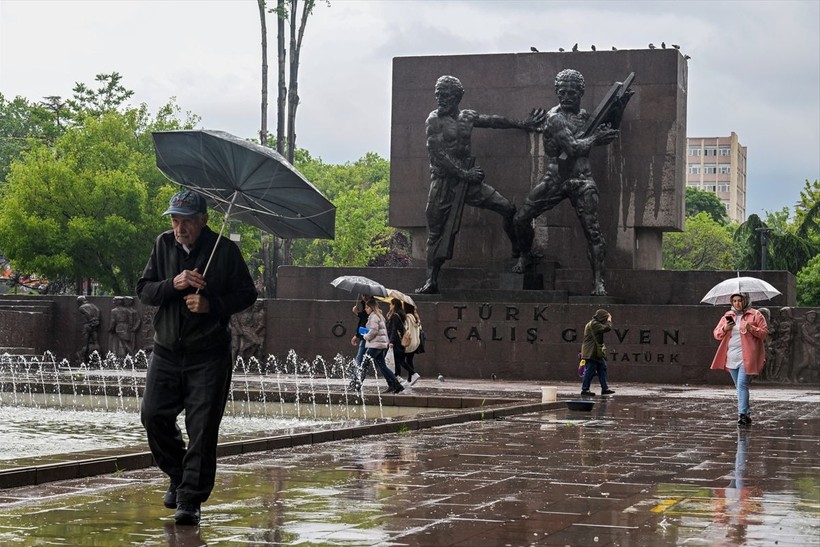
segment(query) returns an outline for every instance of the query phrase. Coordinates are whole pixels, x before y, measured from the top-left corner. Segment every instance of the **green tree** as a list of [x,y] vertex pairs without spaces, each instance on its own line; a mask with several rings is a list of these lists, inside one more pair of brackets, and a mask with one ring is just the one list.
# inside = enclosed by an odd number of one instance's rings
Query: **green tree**
[[117,294],[132,293],[141,268],[150,251],[151,239],[144,234],[160,232],[159,217],[150,205],[148,186],[138,175],[134,165],[151,163],[153,158],[137,150],[135,120],[116,113],[110,113],[97,120],[87,118],[84,129],[71,128],[57,140],[54,150],[44,145],[35,146],[12,166],[7,185],[0,199],[0,237],[5,255],[21,270],[38,272],[49,277],[93,278]]
[[760,229],[768,229],[768,226],[762,221],[758,215],[752,214],[735,230],[733,238],[736,257],[736,269],[741,270],[761,270],[761,251],[762,247],[760,235]]
[[791,272],[795,275],[817,254],[818,250],[808,238],[802,237],[793,229],[783,233],[776,233],[771,236],[768,251],[767,269],[774,270],[786,270]]
[[126,88],[122,84],[122,77],[117,71],[109,74],[101,73],[96,75],[95,80],[100,84],[95,91],[85,84],[78,82],[73,89],[73,98],[66,101],[70,117],[76,123],[80,123],[88,116],[98,118],[107,113],[119,110],[135,92]]
[[306,151],[300,151],[296,159],[296,167],[336,205],[336,236],[334,240],[298,240],[293,243],[293,264],[311,266],[367,266],[391,250],[391,241],[395,230],[387,225],[387,217],[389,186],[389,162],[372,152],[355,162],[342,165],[325,164],[319,159],[313,159]]
[[55,116],[42,104],[31,103],[23,97],[16,97],[9,102],[0,92],[0,184],[4,180],[13,161],[19,158],[24,151],[28,150],[33,142],[43,141],[51,142],[63,131],[56,122]]
[[686,219],[683,232],[664,234],[663,251],[663,261],[664,269],[671,270],[722,270],[731,269],[733,263],[732,246],[732,238],[727,228],[718,223],[706,212],[702,212]]
[[[276,143],[276,150],[288,160],[291,164],[295,164],[296,152],[296,113],[300,101],[298,93],[298,74],[301,51],[307,22],[315,6],[315,0],[302,0],[301,14],[299,8],[299,0],[276,0],[276,7],[268,9],[266,0],[256,0],[260,19],[262,56],[262,82],[260,142],[267,146],[268,78],[266,10],[277,18],[277,41],[278,81]],[[275,291],[275,278],[272,273],[278,265],[293,263],[293,240],[281,240],[276,236],[272,236],[268,241],[265,253],[270,265],[266,270],[265,283],[265,294],[271,297]],[[286,64],[288,68],[287,79],[285,72]],[[286,32],[285,21],[289,22]],[[288,48],[284,46],[288,38]]]
[[94,109],[75,125],[70,125],[51,147],[45,142],[36,142],[11,166],[6,185],[0,198],[0,237],[4,253],[19,271],[37,272],[51,278],[68,277],[72,279],[93,278],[101,284],[104,290],[120,294],[132,293],[156,235],[169,227],[161,214],[175,188],[156,168],[151,129],[177,129],[186,124],[176,119],[180,109],[170,102],[160,109],[155,119],[151,119],[145,106],[104,112]]
[[820,244],[820,180],[817,179],[811,183],[806,178],[803,190],[800,193],[800,200],[795,206],[795,221],[798,227],[797,231],[800,236],[808,238],[816,245]]
[[[278,152],[287,158],[289,162],[294,163],[296,154],[296,113],[300,100],[298,93],[298,75],[301,51],[307,22],[315,7],[316,0],[302,0],[301,11],[299,7],[299,0],[276,0],[276,7],[267,10],[277,18],[278,97],[277,102],[277,130],[276,139]],[[267,115],[267,70],[266,37],[267,29],[264,13],[266,6],[266,0],[257,0],[259,9],[263,46],[263,60],[262,67],[263,87],[262,108],[263,116]],[[268,126],[265,119],[262,125],[263,129]],[[286,49],[285,41],[289,42]],[[285,25],[288,21],[287,32]]]
[[727,223],[726,209],[715,193],[703,191],[693,187],[687,187],[685,197],[685,213],[687,217],[694,216],[701,212],[707,212],[713,220],[718,223],[723,224]]
[[797,277],[797,302],[799,306],[814,307],[820,306],[820,255],[816,255],[809,261],[807,265],[798,272]]

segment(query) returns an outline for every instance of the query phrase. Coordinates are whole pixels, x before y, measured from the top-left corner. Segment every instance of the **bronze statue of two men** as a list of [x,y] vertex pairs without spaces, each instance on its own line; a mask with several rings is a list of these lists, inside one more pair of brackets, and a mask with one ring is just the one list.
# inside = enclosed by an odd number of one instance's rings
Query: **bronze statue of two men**
[[[588,256],[594,276],[593,295],[606,295],[603,279],[606,247],[598,219],[598,191],[590,169],[589,154],[593,146],[608,144],[618,137],[622,112],[633,93],[629,88],[633,74],[624,83],[616,82],[601,105],[592,115],[580,107],[585,85],[583,76],[577,70],[567,69],[556,75],[555,86],[559,104],[547,111],[535,108],[524,121],[511,120],[501,116],[480,114],[472,110],[458,110],[464,91],[461,81],[452,76],[441,76],[434,87],[438,107],[426,119],[427,148],[430,159],[431,181],[426,212],[428,227],[427,252],[428,279],[418,293],[439,293],[438,274],[444,262],[452,257],[455,236],[458,231],[464,204],[493,211],[502,216],[504,230],[511,242],[513,258],[519,258],[512,271],[523,274],[533,263],[533,220],[565,199],[569,199],[576,211],[588,242]],[[542,133],[546,158],[546,172],[538,184],[532,189],[519,209],[484,180],[484,173],[471,155],[471,129],[481,127],[500,129],[516,129]]]

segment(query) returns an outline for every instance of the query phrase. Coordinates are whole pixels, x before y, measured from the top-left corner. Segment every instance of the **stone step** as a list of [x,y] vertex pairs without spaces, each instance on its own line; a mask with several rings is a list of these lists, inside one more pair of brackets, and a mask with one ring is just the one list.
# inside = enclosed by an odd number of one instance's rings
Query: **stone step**
[[429,295],[419,294],[410,295],[414,300],[424,302],[524,302],[547,303],[568,303],[570,296],[567,291],[555,290],[517,290],[485,289],[481,290],[473,289],[441,289],[440,294]]
[[0,298],[0,310],[5,311],[16,311],[37,312],[50,311],[54,306],[54,300],[37,298]]
[[27,356],[34,355],[35,348],[31,347],[6,347],[0,346],[0,356],[7,354],[14,356]]

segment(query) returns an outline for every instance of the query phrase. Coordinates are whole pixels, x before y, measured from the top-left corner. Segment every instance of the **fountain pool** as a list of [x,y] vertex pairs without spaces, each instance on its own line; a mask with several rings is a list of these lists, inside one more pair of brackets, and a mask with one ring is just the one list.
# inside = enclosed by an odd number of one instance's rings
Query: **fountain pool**
[[[38,360],[0,354],[0,419],[6,426],[0,430],[0,445],[8,448],[0,459],[0,488],[102,474],[147,467],[153,464],[139,419],[139,409],[145,378],[145,359],[118,361],[110,357],[77,367],[55,362],[49,354]],[[219,456],[319,443],[340,439],[433,427],[450,423],[493,418],[495,412],[518,412],[491,409],[495,405],[514,403],[506,398],[445,397],[407,393],[397,396],[383,394],[382,380],[372,380],[361,393],[347,390],[351,364],[339,356],[328,363],[318,357],[309,363],[291,355],[283,366],[269,359],[264,366],[252,360],[247,365],[238,360],[220,433]]]
[[[126,448],[144,451],[148,450],[144,430],[140,422],[138,413],[123,411],[80,410],[65,411],[53,408],[14,406],[0,406],[0,423],[4,424],[0,432],[0,469],[17,466],[19,460],[87,451],[120,448]],[[327,427],[339,422],[323,420],[287,417],[274,418],[255,416],[228,416],[223,419],[220,431],[220,442],[262,435],[289,434],[298,428],[321,426]],[[178,422],[184,433],[183,416]]]

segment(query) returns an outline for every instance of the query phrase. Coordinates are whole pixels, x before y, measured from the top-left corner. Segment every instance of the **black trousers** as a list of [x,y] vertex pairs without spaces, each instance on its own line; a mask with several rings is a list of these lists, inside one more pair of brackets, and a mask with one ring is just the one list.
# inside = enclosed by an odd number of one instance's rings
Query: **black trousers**
[[412,379],[413,374],[416,372],[413,366],[413,353],[407,353],[402,350],[396,351],[396,347],[395,344],[393,348],[394,352],[395,363],[394,367],[395,371],[395,376],[400,379],[401,375],[401,369],[404,368],[408,373],[408,381]]
[[[156,345],[147,373],[145,390],[141,408],[141,421],[146,430],[150,449],[158,467],[179,485],[177,491],[177,502],[201,503],[207,500],[214,486],[216,467],[216,454],[219,427],[224,412],[232,376],[231,356],[229,345],[212,352],[192,354],[175,353]],[[185,411],[185,425],[189,443],[186,449],[182,433],[177,424],[177,416]]]

